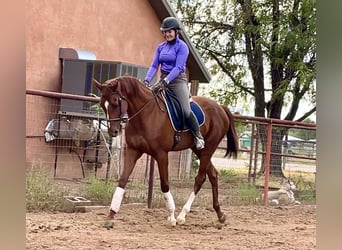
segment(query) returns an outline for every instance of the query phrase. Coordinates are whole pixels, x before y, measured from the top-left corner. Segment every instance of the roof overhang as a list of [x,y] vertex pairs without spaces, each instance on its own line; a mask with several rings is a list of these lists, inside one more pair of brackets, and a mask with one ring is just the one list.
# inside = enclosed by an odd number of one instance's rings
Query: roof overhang
[[59,48],[59,58],[62,59],[69,59],[92,60],[96,60],[96,55],[93,53],[89,51],[77,49],[69,48]]

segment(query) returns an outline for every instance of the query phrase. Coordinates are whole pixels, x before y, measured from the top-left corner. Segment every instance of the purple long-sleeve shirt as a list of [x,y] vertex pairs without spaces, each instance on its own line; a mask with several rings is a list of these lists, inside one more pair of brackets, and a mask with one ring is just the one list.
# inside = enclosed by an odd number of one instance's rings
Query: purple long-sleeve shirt
[[189,51],[187,44],[177,36],[175,40],[171,42],[164,41],[158,45],[151,65],[146,75],[145,80],[150,83],[157,71],[160,64],[160,69],[162,73],[167,73],[165,81],[170,82],[174,79],[181,73],[185,72],[187,57],[188,59]]

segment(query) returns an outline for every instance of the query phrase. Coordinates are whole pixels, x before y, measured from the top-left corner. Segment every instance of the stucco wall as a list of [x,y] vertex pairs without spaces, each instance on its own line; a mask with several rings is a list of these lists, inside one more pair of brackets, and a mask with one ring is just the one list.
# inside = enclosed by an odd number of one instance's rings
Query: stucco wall
[[99,1],[89,0],[41,0],[37,1],[29,0],[26,3],[26,75],[28,88],[56,91],[60,90],[60,77],[61,67],[58,52],[59,47],[67,47],[91,51],[95,54],[98,60],[121,61],[146,66],[150,65],[156,44],[163,40],[159,30],[160,22],[147,0],[103,0]]
[[[58,52],[62,47],[86,50],[95,54],[98,60],[111,61],[120,61],[148,67],[151,62],[156,45],[164,39],[159,30],[160,22],[154,10],[146,0],[30,0],[26,0],[26,88],[61,92],[61,63]],[[44,133],[44,129],[49,120],[53,118],[56,113],[50,112],[56,105],[56,100],[35,96],[27,96],[26,121],[26,160],[29,166],[36,161],[43,161],[45,166],[49,169],[53,169],[55,161],[55,152],[52,146],[46,143],[42,137]],[[57,177],[81,177],[78,158],[66,148],[64,155],[59,152]],[[144,166],[144,158],[140,163]],[[71,167],[74,162],[77,167]]]

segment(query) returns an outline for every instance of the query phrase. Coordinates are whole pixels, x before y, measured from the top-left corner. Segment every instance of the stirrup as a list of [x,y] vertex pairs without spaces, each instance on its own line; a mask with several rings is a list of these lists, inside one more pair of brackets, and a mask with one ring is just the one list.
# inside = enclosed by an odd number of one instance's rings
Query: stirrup
[[194,139],[195,145],[197,150],[200,150],[204,148],[205,144],[203,137],[199,137],[195,136]]

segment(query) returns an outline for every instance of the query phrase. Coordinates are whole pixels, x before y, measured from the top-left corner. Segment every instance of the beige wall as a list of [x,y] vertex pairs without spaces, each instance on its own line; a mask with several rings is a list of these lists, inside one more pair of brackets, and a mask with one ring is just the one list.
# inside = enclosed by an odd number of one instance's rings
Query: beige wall
[[89,0],[26,0],[26,66],[27,88],[43,90],[60,91],[60,75],[61,67],[58,52],[59,47],[67,47],[91,51],[95,54],[98,60],[121,61],[149,67],[156,45],[163,39],[159,30],[160,22],[147,0],[103,0],[99,1]]
[[[152,60],[156,45],[163,40],[159,27],[161,22],[147,0],[26,0],[26,87],[29,89],[46,90],[59,92],[61,88],[61,63],[58,53],[60,47],[65,47],[90,51],[94,53],[98,60],[113,61],[120,61],[148,67]],[[56,102],[50,98],[28,95],[26,99],[26,160],[29,167],[34,162],[41,162],[49,170],[53,170],[55,159],[55,151],[51,144],[44,141],[44,129],[50,119],[55,118]],[[57,177],[81,177],[80,164],[77,156],[67,147],[59,152],[58,161]],[[140,165],[145,165],[143,158]],[[80,156],[83,150],[79,149]],[[106,169],[102,168],[100,172]]]

